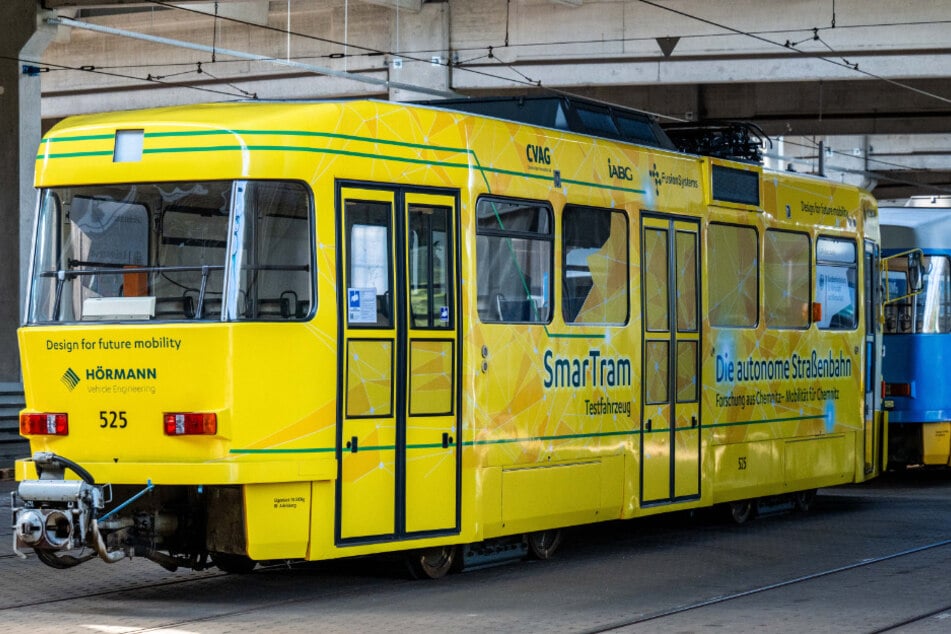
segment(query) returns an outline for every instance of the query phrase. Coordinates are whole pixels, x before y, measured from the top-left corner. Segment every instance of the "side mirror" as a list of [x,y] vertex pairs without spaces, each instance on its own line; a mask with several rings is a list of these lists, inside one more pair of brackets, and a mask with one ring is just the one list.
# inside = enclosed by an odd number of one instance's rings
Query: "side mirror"
[[908,254],[907,258],[909,293],[921,293],[923,286],[924,271],[921,260],[921,251],[915,250]]
[[905,251],[883,258],[881,262],[882,286],[884,293],[884,304],[889,304],[910,298],[922,293],[924,286],[924,278],[928,271],[928,267],[924,263],[924,255],[919,247],[909,251]]

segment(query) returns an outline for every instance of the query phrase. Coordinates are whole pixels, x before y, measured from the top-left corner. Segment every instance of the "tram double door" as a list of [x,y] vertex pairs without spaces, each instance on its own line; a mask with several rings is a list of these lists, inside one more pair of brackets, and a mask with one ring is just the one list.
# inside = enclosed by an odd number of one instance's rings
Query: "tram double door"
[[867,476],[873,476],[884,470],[887,460],[883,436],[881,377],[882,372],[880,351],[881,347],[882,327],[879,317],[879,310],[881,299],[879,246],[871,241],[866,241],[864,252],[864,291],[865,329],[864,428],[864,471]]
[[701,349],[699,239],[699,223],[693,220],[661,215],[644,215],[641,226],[642,272],[642,382],[640,499],[642,505],[662,504],[700,497],[700,359]]
[[460,375],[457,223],[458,193],[454,191],[377,187],[358,184],[337,185],[339,335],[338,461],[336,543],[402,539],[459,531],[459,383]]

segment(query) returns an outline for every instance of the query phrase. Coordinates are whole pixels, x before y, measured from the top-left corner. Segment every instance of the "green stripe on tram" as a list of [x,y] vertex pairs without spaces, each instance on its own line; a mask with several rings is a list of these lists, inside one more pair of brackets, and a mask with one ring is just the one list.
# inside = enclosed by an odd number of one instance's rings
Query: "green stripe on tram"
[[[673,431],[670,427],[648,431],[636,430],[619,430],[615,431],[552,435],[467,441],[460,443],[464,447],[485,447],[497,445],[525,444],[529,443],[593,439],[654,434]],[[336,449],[332,447],[318,447],[313,448],[279,449],[231,449],[229,453],[239,455],[296,454],[331,453]],[[707,424],[702,426],[709,429],[812,420],[824,420],[827,416],[821,415],[801,416],[736,422]],[[359,451],[396,451],[396,445],[360,446]],[[406,445],[407,450],[442,448],[442,443],[423,443]],[[685,431],[693,428],[682,428]],[[344,450],[345,454],[350,450]]]
[[[212,131],[155,132],[145,134],[145,138],[179,138],[209,136],[289,136],[303,138],[324,138],[338,140],[353,141],[435,152],[445,152],[472,155],[477,171],[543,181],[551,181],[553,176],[484,166],[472,149],[438,146],[333,133],[327,133],[296,130],[261,131],[251,130],[210,130]],[[454,169],[470,169],[470,163],[425,160],[368,152],[360,152],[289,145],[244,145],[237,144],[174,148],[145,148],[143,154],[216,152],[221,151],[275,151],[320,153],[361,158],[383,159],[392,161],[415,164],[432,165]],[[115,135],[85,135],[44,139],[40,147],[47,147],[47,152],[39,152],[36,160],[78,158],[96,156],[112,156],[112,150],[105,150],[81,152],[49,152],[50,146],[82,141],[111,140]],[[644,189],[562,178],[563,183],[600,189],[640,194],[646,193]]]

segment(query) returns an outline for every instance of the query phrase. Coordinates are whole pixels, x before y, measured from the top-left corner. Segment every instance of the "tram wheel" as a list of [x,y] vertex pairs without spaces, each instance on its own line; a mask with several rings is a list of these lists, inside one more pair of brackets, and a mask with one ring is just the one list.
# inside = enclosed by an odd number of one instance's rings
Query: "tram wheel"
[[211,553],[211,560],[214,565],[224,572],[231,574],[248,574],[252,572],[255,567],[257,562],[244,555],[225,553]]
[[442,546],[412,551],[406,555],[406,562],[411,576],[415,579],[437,579],[444,576],[453,569],[458,553],[457,546]]
[[741,500],[729,503],[728,509],[730,519],[735,523],[739,525],[746,523],[754,514],[754,504],[753,500]]
[[551,559],[562,541],[562,531],[559,529],[554,529],[530,533],[526,535],[526,539],[529,558],[540,560],[546,560]]
[[793,498],[796,510],[802,512],[808,512],[812,507],[815,501],[817,492],[814,488],[809,490],[799,491],[793,494]]

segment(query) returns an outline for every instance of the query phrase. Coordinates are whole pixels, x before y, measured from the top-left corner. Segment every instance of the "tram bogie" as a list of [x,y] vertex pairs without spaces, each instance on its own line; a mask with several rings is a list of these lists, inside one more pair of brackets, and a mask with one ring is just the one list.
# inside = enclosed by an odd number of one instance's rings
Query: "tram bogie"
[[[260,561],[327,559],[390,552],[405,553],[414,575],[433,578],[461,568],[527,556],[551,558],[567,526],[730,504],[741,518],[752,502],[876,476],[881,460],[877,214],[873,198],[858,188],[794,174],[768,172],[755,163],[682,153],[646,115],[554,97],[538,107],[524,101],[479,115],[476,102],[443,106],[376,102],[223,104],[88,116],[65,121],[48,133],[37,159],[38,218],[27,310],[19,334],[27,405],[20,422],[34,455],[16,463],[19,493],[13,498],[17,546],[60,568],[87,560],[147,557],[164,566],[248,572]],[[619,132],[604,138],[604,127],[578,128],[592,117],[613,122]],[[518,120],[548,113],[551,122]]]

